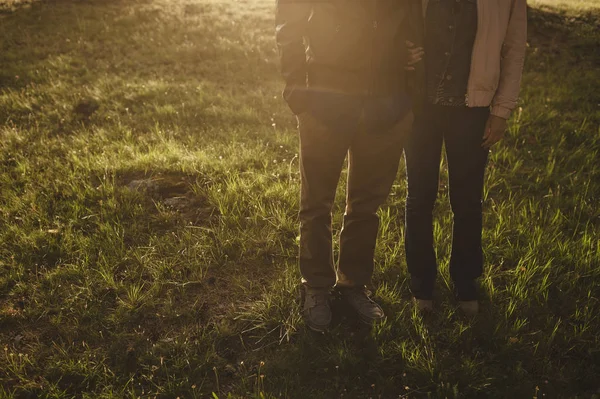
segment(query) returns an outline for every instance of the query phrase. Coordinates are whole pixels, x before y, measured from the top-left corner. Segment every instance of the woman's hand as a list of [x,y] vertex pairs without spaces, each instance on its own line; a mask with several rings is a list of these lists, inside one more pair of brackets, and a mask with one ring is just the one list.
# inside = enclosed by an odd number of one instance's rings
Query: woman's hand
[[484,134],[483,139],[482,147],[488,149],[495,144],[501,140],[504,136],[505,132],[507,128],[507,120],[498,116],[490,115],[487,121]]
[[418,47],[413,43],[407,40],[405,43],[407,46],[408,58],[407,64],[405,67],[405,71],[414,71],[415,69],[414,65],[421,61],[424,55],[424,50],[422,47]]

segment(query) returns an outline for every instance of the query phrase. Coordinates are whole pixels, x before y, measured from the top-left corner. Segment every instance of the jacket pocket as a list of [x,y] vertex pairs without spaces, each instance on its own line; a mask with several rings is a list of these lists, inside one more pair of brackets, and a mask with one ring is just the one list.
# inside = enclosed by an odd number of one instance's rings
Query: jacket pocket
[[299,115],[307,111],[309,98],[309,92],[308,88],[296,85],[287,85],[283,91],[282,95],[284,99],[287,103],[289,107],[295,115]]

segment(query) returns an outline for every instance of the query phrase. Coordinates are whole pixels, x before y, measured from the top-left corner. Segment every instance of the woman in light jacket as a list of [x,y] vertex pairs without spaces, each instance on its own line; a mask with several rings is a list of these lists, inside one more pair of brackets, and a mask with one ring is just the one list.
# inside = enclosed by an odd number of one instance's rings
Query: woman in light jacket
[[450,273],[460,308],[469,315],[477,314],[479,308],[476,281],[483,271],[482,232],[482,197],[485,169],[490,147],[503,138],[509,117],[517,102],[526,48],[527,25],[525,0],[423,0],[425,27],[425,75],[426,101],[416,118],[406,149],[408,188],[405,243],[408,268],[411,278],[411,289],[419,310],[431,310],[434,285],[437,272],[437,264],[433,243],[432,212],[437,195],[442,144],[445,148],[449,168],[450,200],[454,218]]

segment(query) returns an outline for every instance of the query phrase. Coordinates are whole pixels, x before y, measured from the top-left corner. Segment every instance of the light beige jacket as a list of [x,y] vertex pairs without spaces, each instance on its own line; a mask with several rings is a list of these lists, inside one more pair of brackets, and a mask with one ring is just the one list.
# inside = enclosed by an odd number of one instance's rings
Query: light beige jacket
[[[527,9],[526,0],[477,0],[478,14],[478,26],[472,54],[471,68],[467,90],[467,107],[480,107],[491,106],[491,114],[507,119],[516,106],[519,92],[526,50],[527,30]],[[429,0],[422,0],[424,14],[427,7]]]

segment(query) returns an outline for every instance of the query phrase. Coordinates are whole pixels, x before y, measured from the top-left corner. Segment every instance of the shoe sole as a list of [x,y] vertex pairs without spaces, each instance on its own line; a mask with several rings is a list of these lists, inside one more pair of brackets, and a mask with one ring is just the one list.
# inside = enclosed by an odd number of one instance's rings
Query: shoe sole
[[328,324],[324,325],[318,325],[310,322],[310,319],[305,315],[307,314],[303,314],[303,319],[306,326],[311,330],[315,332],[318,332],[323,333],[329,331],[329,329],[331,325],[331,319]]
[[311,331],[321,333],[325,333],[329,331],[330,325],[324,326],[318,326],[308,323],[310,322],[305,322],[306,325]]

